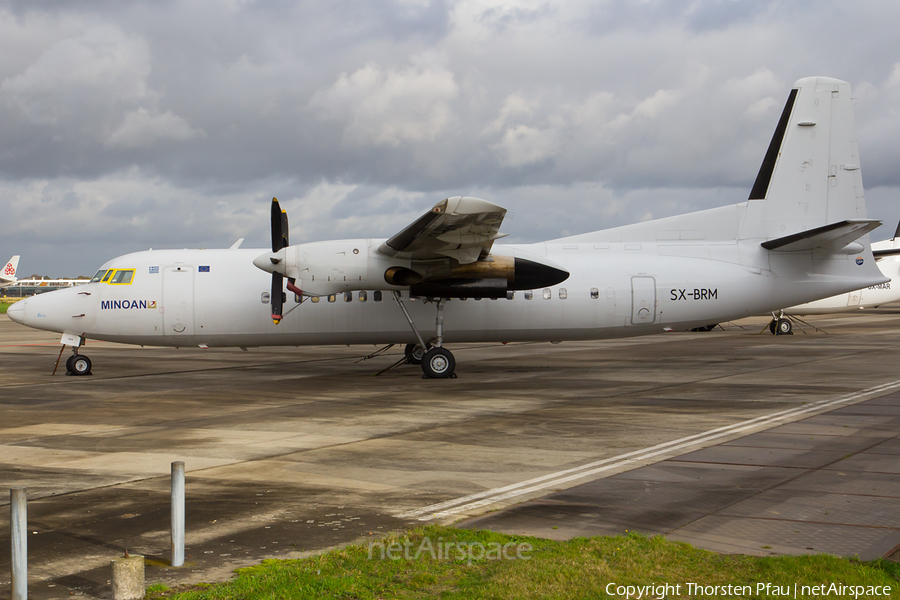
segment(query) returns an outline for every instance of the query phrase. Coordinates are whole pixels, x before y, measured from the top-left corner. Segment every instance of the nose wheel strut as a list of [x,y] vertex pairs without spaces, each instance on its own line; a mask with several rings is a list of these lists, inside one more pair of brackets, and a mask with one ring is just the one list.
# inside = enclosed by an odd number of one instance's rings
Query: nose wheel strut
[[79,354],[79,348],[84,342],[83,336],[76,336],[68,334],[64,334],[61,348],[53,372],[55,376],[61,358],[66,346],[71,344],[73,353],[66,361],[66,375],[75,376],[84,376],[91,375],[92,364],[90,359],[87,356]]

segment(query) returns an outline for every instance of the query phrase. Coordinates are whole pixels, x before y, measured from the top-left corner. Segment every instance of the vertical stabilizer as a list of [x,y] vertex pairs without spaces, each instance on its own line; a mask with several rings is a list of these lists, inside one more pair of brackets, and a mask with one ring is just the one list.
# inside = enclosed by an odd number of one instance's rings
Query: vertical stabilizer
[[20,257],[19,255],[14,255],[6,264],[0,273],[0,282],[8,284],[16,281],[16,272]]
[[821,77],[799,79],[792,89],[749,197],[748,212],[741,237],[774,239],[845,220],[866,218],[866,211],[849,84],[836,79]]

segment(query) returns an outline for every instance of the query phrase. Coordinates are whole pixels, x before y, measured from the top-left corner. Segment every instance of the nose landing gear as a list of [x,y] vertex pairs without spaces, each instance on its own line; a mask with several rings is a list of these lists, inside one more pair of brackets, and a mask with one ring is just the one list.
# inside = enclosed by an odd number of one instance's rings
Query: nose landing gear
[[74,353],[66,362],[67,375],[82,376],[91,375],[91,369],[92,365],[91,361],[88,357],[77,353],[77,347]]
[[66,346],[72,346],[73,354],[66,360],[66,375],[81,376],[91,375],[92,364],[90,359],[86,356],[78,354],[79,349],[84,343],[84,334],[79,335],[70,333],[64,333],[61,340],[61,348],[52,374],[55,375],[61,358]]

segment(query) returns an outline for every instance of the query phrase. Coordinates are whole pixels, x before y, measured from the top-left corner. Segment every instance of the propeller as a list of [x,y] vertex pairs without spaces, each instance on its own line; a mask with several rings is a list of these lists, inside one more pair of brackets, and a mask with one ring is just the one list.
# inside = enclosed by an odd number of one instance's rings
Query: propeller
[[[288,236],[288,218],[286,212],[279,205],[276,197],[272,199],[271,213],[272,253],[277,253],[289,245]],[[286,297],[284,290],[284,274],[274,269],[272,275],[271,296],[272,316],[273,322],[277,325],[282,319],[283,307]],[[269,259],[273,264],[277,264],[278,260],[273,257]]]

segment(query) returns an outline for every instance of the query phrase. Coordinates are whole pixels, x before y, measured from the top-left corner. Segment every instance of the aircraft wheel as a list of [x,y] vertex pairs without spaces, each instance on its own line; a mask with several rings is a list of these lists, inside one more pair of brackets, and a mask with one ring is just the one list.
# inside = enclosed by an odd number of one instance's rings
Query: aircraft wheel
[[425,351],[417,344],[410,343],[406,345],[404,352],[408,363],[415,365],[421,365]]
[[67,362],[67,369],[74,375],[79,376],[90,375],[92,365],[90,360],[87,356],[81,355],[73,355]]
[[455,369],[455,359],[450,351],[442,347],[436,347],[425,353],[421,364],[425,376],[429,378],[451,378]]
[[773,335],[777,335],[777,322],[774,318],[769,324],[768,328],[769,328],[770,333]]
[[67,374],[72,375],[74,374],[74,368],[73,363],[77,356],[73,354],[67,359],[66,364],[66,368]]
[[792,325],[789,319],[782,318],[777,320],[777,324],[776,335],[790,335],[792,332]]

